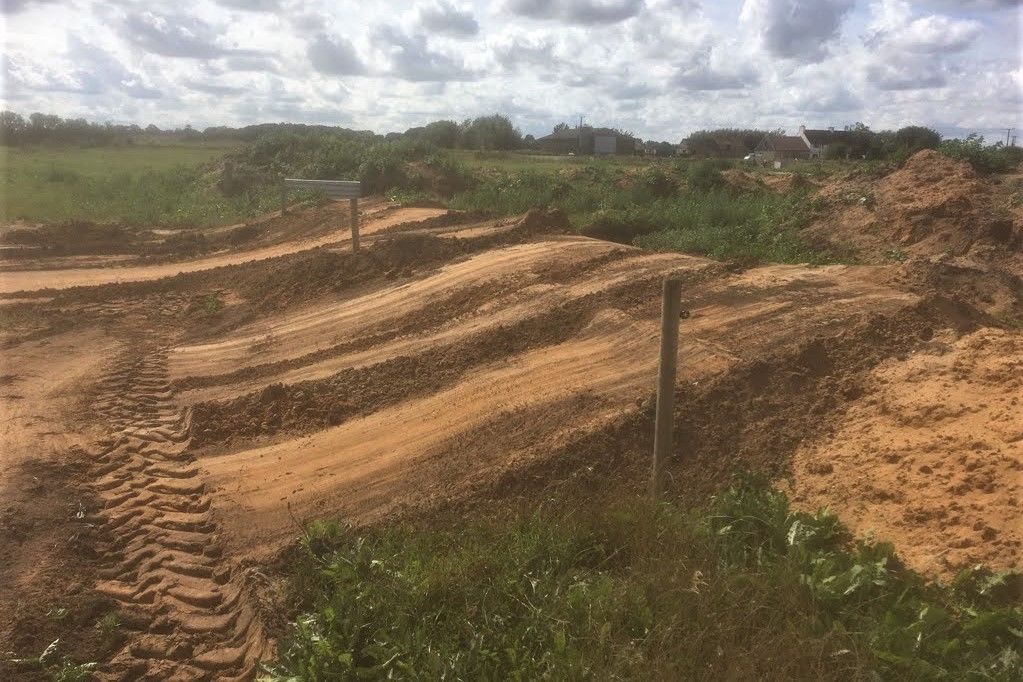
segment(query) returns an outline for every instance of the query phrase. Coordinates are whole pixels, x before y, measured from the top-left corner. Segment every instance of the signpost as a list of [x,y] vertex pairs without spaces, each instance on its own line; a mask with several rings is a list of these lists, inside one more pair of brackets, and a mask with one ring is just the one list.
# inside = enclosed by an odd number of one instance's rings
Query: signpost
[[319,191],[326,195],[328,199],[335,200],[349,199],[353,253],[357,254],[359,250],[359,236],[358,199],[361,194],[361,183],[356,181],[322,180],[283,178],[281,189],[281,211],[282,215],[286,213],[287,205],[287,193],[289,189],[302,189]]
[[653,500],[657,501],[663,493],[665,466],[670,455],[674,434],[674,409],[678,348],[679,324],[681,313],[681,296],[682,280],[670,274],[663,282],[662,317],[661,339],[656,406],[651,492]]

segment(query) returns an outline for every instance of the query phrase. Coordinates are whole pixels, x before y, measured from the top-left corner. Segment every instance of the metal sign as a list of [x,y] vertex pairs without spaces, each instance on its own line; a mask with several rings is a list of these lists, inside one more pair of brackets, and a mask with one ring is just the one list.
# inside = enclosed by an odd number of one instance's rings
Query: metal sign
[[334,200],[355,199],[361,197],[361,183],[356,181],[321,180],[284,178],[284,189],[300,189],[320,191],[329,198]]
[[361,194],[361,182],[355,181],[323,180],[283,178],[281,182],[281,213],[283,217],[287,212],[287,193],[289,189],[301,189],[319,191],[332,200],[349,200],[350,208],[350,227],[352,238],[352,249],[354,254],[358,254],[360,245],[359,231],[358,199]]

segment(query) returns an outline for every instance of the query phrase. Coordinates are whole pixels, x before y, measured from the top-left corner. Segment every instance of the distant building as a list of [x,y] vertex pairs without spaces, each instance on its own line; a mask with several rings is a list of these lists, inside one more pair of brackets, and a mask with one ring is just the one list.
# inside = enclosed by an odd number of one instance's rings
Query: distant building
[[768,134],[763,138],[754,151],[754,156],[758,161],[767,162],[795,159],[802,159],[811,158],[812,150],[810,146],[802,136],[791,136]]
[[860,142],[853,132],[844,130],[839,131],[833,128],[825,129],[808,129],[801,125],[799,129],[799,135],[810,149],[812,158],[822,158],[826,156],[832,156],[835,150],[844,150],[847,154],[855,151]]
[[586,126],[579,128],[566,128],[556,131],[549,135],[537,139],[536,143],[539,148],[545,151],[556,154],[563,154],[630,155],[636,152],[636,144],[635,139],[608,128],[594,128]]

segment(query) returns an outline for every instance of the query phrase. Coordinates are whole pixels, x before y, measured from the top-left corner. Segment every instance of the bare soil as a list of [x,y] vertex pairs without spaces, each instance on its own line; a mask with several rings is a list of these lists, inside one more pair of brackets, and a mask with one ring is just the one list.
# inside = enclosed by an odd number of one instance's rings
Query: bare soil
[[[309,519],[338,516],[360,524],[454,508],[492,509],[578,495],[640,493],[647,477],[659,328],[661,278],[671,271],[684,279],[676,439],[669,494],[681,504],[699,503],[741,467],[765,472],[787,487],[800,505],[828,504],[856,531],[891,539],[909,564],[941,580],[971,561],[1018,568],[1020,515],[1020,331],[979,303],[980,294],[995,292],[1010,311],[1020,304],[1002,270],[947,272],[948,262],[816,267],[772,265],[745,270],[702,258],[642,250],[571,234],[563,215],[536,211],[510,221],[429,209],[383,207],[364,221],[364,252],[354,257],[343,230],[266,237],[272,245],[169,264],[10,269],[0,274],[3,355],[0,540],[0,650],[30,657],[59,635],[75,660],[98,660],[102,679],[249,679],[272,651],[281,617],[273,566]],[[97,623],[111,613],[121,622],[113,635],[97,639]],[[30,672],[0,667],[9,679]],[[303,219],[324,220],[312,207]]]

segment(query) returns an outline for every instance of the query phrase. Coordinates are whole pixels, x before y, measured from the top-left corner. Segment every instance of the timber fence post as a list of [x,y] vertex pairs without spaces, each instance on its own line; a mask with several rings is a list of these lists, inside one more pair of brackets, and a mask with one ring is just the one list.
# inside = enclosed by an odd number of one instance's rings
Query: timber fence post
[[657,393],[651,488],[651,495],[654,501],[659,500],[664,490],[665,465],[671,453],[674,428],[674,410],[679,330],[679,323],[681,312],[681,294],[682,280],[669,274],[663,281],[661,338]]
[[354,198],[349,199],[350,205],[350,215],[352,239],[353,254],[357,255],[359,251],[359,226],[358,203],[358,199]]

